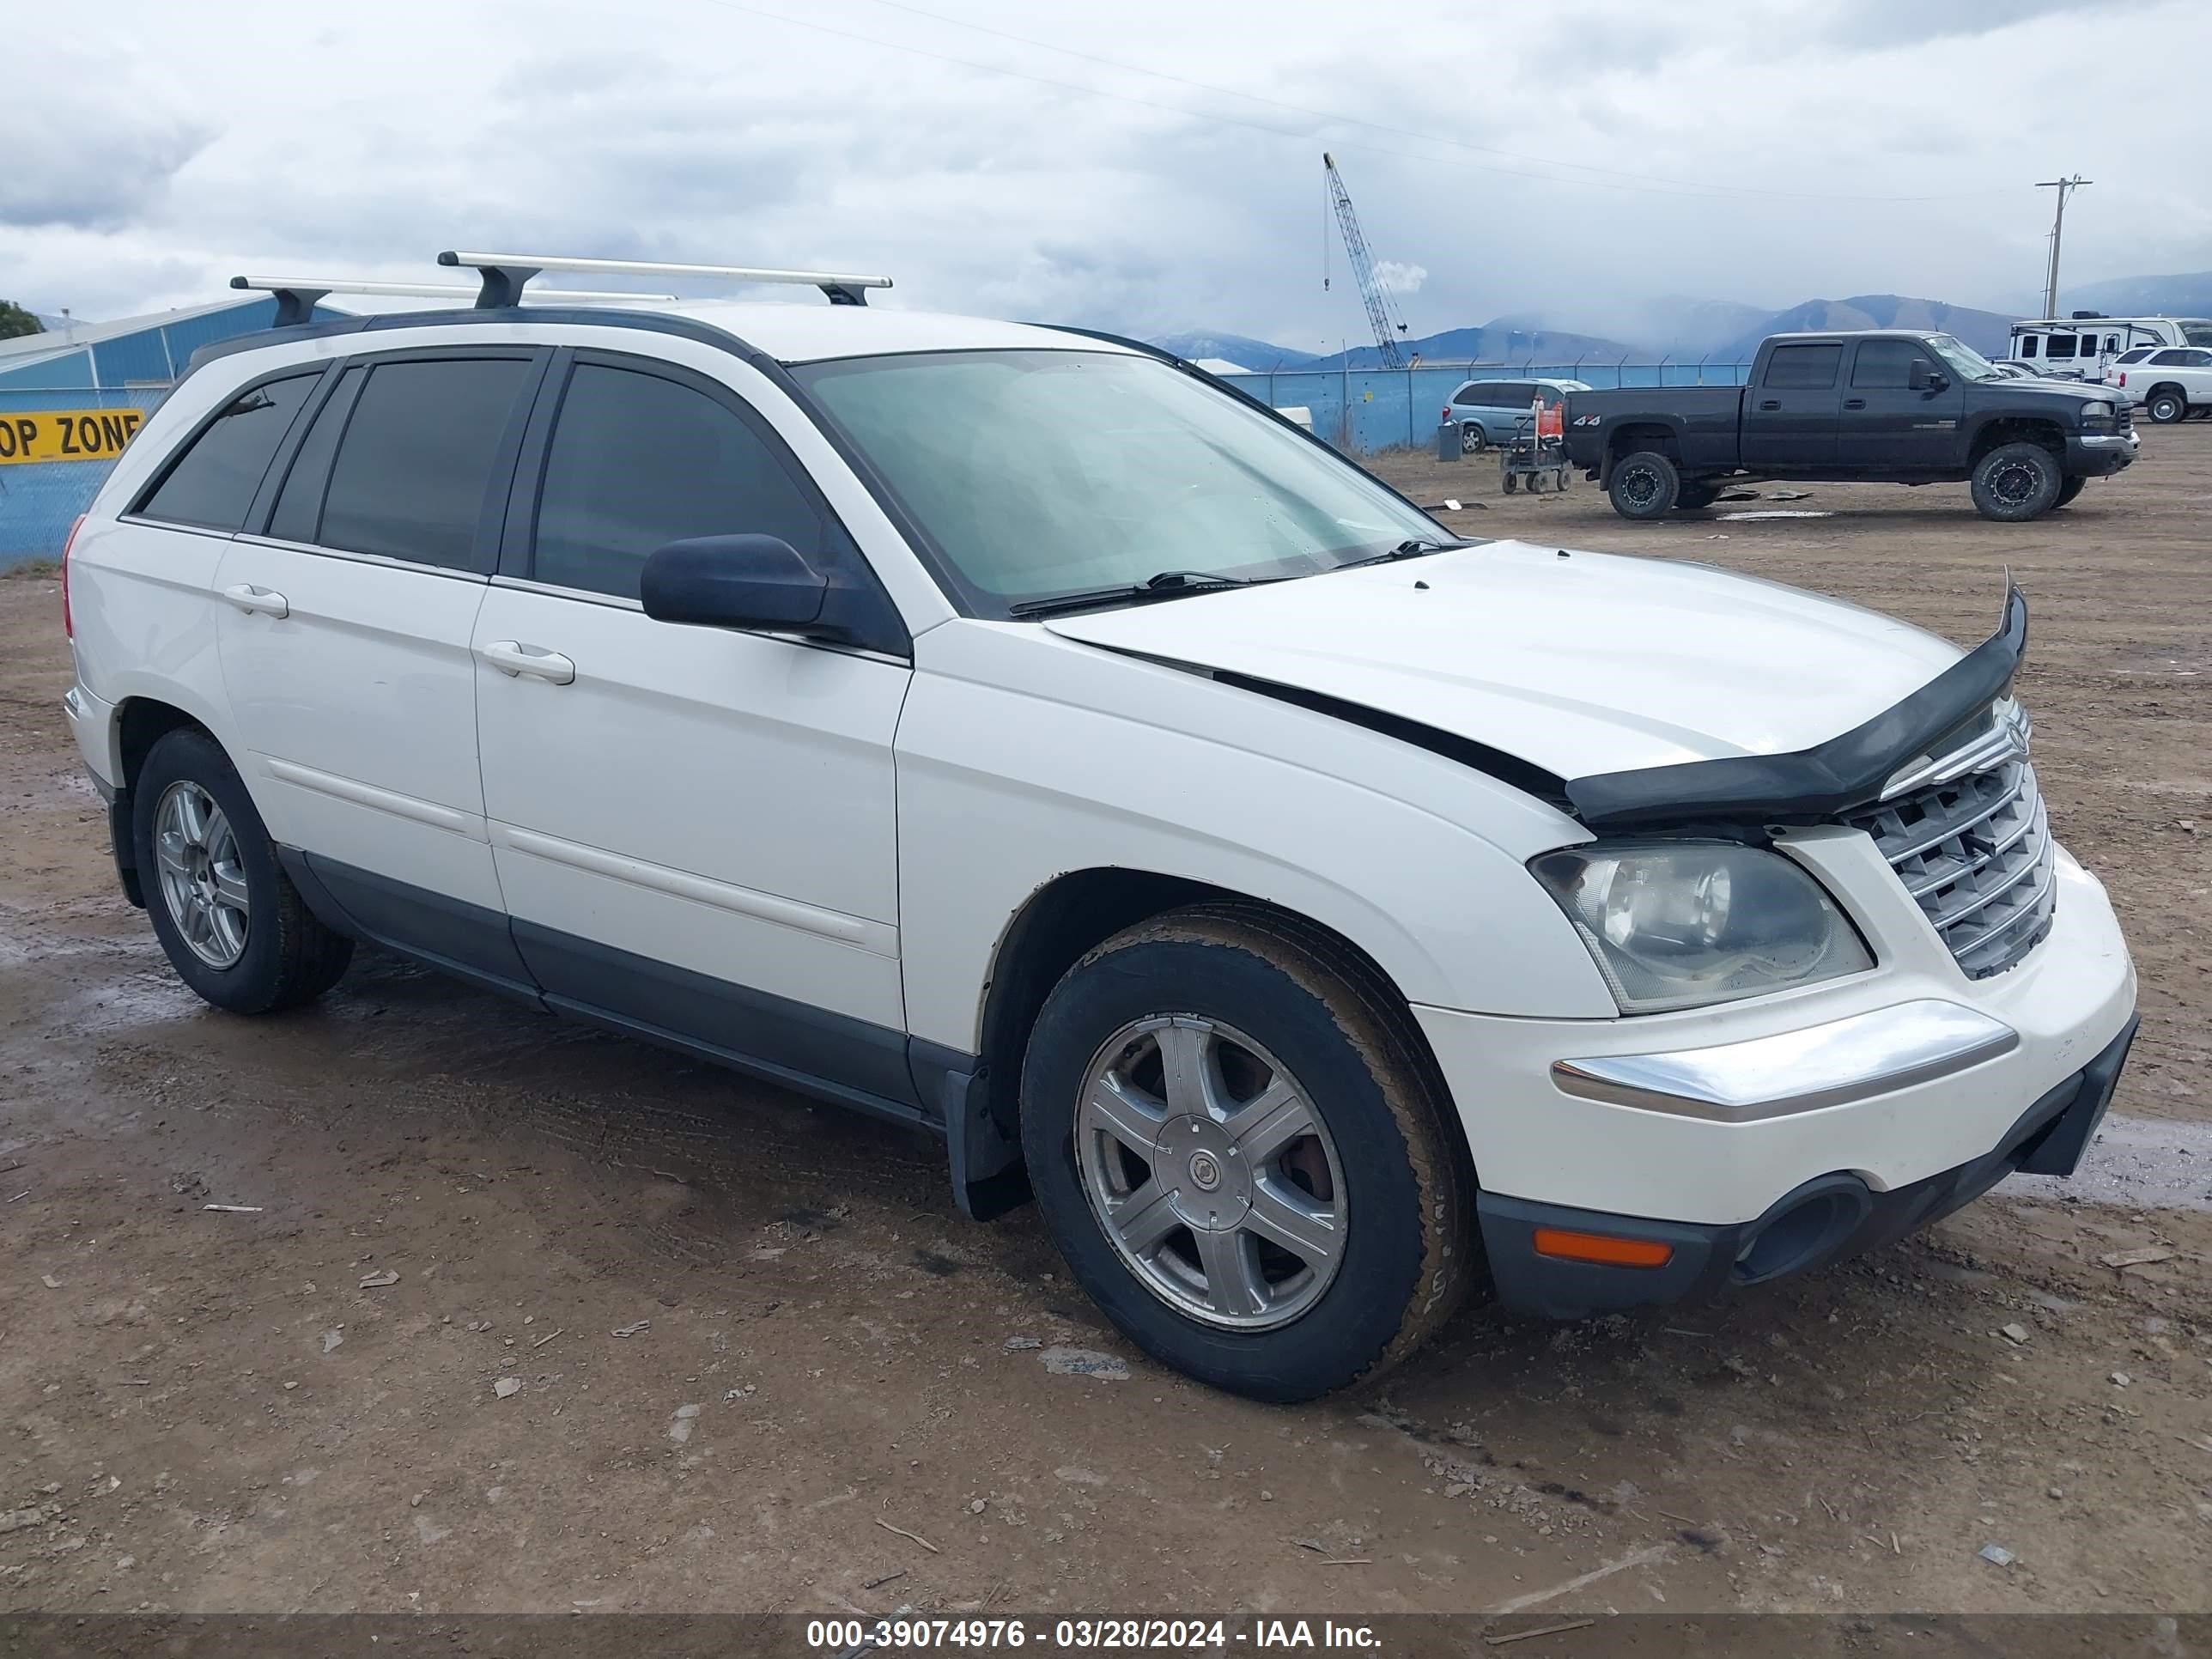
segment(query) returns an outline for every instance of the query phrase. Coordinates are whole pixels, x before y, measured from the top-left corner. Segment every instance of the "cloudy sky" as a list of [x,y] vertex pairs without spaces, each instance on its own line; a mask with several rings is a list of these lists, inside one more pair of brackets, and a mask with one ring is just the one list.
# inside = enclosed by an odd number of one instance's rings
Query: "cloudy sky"
[[2033,182],[2075,170],[2097,181],[2069,206],[2066,281],[2212,268],[2212,8],[2200,0],[1605,0],[1373,5],[1363,0],[380,0],[368,8],[112,0],[80,11],[48,8],[10,33],[0,204],[0,297],[92,319],[210,300],[234,270],[436,280],[429,258],[447,246],[890,271],[895,303],[1159,332],[1206,326],[1319,350],[1365,329],[1323,205],[1321,151],[1334,150],[1416,335],[1516,313],[1603,333],[1661,295],[1783,305],[1885,290],[2010,310],[2039,295],[2051,196]]

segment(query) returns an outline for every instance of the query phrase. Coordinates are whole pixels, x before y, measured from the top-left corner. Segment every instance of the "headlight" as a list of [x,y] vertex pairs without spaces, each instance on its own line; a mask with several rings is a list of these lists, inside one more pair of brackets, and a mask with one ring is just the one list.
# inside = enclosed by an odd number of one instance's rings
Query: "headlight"
[[1539,855],[1528,866],[1576,925],[1624,1013],[1650,1012],[1728,1001],[1866,970],[1875,964],[1856,930],[1816,881],[1796,863],[1778,854],[1729,842],[1598,843]]
[[2080,413],[2081,421],[2086,425],[2101,425],[2112,423],[2115,418],[2115,405],[2110,401],[2093,400],[2081,404]]

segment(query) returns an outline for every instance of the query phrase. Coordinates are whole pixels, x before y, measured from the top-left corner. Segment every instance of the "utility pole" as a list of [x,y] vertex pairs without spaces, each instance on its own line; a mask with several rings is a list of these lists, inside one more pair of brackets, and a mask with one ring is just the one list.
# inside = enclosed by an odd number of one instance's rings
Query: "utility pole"
[[2037,188],[2054,188],[2057,192],[2053,228],[2051,232],[2045,294],[2045,319],[2057,319],[2061,246],[2063,216],[2067,198],[2072,191],[2094,182],[2077,174],[2071,177],[2038,182]]

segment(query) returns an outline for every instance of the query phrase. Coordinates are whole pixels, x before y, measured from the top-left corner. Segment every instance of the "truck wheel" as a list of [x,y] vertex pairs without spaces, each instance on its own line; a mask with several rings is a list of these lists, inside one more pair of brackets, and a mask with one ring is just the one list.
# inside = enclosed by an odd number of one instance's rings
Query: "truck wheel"
[[1685,483],[1680,485],[1677,496],[1674,505],[1675,510],[1686,512],[1701,510],[1712,505],[1717,500],[1719,490],[1711,487]]
[[1973,502],[1980,515],[1993,521],[2018,522],[2035,519],[2055,506],[2063,479],[2058,459],[2039,444],[2024,441],[1999,446],[1984,456],[1973,470],[1971,486]]
[[329,929],[310,912],[283,868],[249,793],[220,745],[201,731],[179,727],[157,741],[132,783],[137,866],[147,878],[148,912],[160,943],[179,975],[205,1001],[234,1012],[258,1014],[308,1002],[337,983],[350,960],[354,941]]
[[2053,502],[2054,508],[2065,507],[2079,496],[2089,481],[2085,475],[2066,478]]
[[1662,516],[1674,506],[1681,492],[1681,480],[1674,463],[1665,454],[1654,451],[1638,451],[1615,463],[1608,483],[1608,495],[1615,512],[1625,518],[1644,521]]
[[2179,388],[2169,386],[2154,388],[2147,400],[2147,409],[2150,420],[2158,424],[2176,423],[2185,419],[2190,412],[2186,396]]
[[1461,1299],[1477,1262],[1466,1167],[1395,995],[1365,966],[1308,927],[1257,909],[1228,905],[1188,908],[1126,930],[1090,952],[1051,991],[1031,1035],[1022,1074],[1022,1136],[1042,1218],[1074,1277],[1122,1333],[1161,1362],[1213,1386],[1271,1402],[1305,1401],[1378,1373],[1425,1342]]
[[1487,443],[1486,434],[1483,428],[1477,422],[1468,422],[1462,427],[1462,450],[1464,454],[1480,454],[1486,447]]

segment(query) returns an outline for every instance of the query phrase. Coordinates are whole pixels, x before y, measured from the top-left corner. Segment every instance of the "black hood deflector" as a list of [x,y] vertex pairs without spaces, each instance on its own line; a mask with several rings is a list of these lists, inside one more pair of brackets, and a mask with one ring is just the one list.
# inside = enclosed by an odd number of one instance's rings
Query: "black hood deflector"
[[2002,622],[1997,632],[1924,686],[1856,728],[1807,750],[1781,755],[1735,757],[1591,775],[1567,781],[1565,793],[1577,816],[1593,830],[1611,831],[1709,820],[1783,822],[1829,818],[1878,799],[1886,782],[1948,732],[1971,719],[2006,692],[2026,652],[2028,617],[2026,599],[2008,577]]

